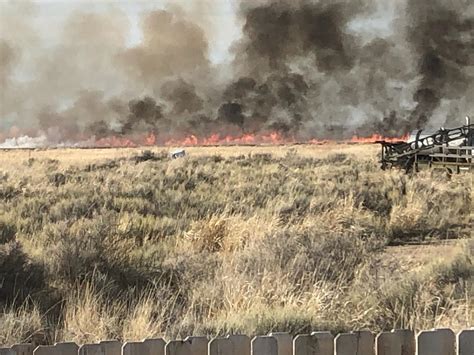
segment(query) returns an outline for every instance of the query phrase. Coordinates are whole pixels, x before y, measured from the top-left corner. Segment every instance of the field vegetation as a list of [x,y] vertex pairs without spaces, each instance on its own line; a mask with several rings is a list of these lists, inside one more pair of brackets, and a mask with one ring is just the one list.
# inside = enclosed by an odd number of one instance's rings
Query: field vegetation
[[[195,334],[211,335],[238,332],[253,334],[272,331],[347,330],[367,328],[375,331],[404,327],[415,329],[445,326],[457,329],[471,325],[473,268],[468,246],[472,231],[474,197],[471,174],[447,176],[441,172],[425,171],[413,176],[397,171],[380,171],[375,147],[361,145],[343,146],[252,148],[194,148],[182,159],[170,160],[167,152],[157,149],[144,153],[140,149],[98,150],[0,151],[0,321],[0,344],[28,341],[44,343],[68,339],[80,343],[112,338],[132,340],[155,336],[177,337]],[[423,246],[405,253],[404,244],[428,243],[439,246],[423,255]]]

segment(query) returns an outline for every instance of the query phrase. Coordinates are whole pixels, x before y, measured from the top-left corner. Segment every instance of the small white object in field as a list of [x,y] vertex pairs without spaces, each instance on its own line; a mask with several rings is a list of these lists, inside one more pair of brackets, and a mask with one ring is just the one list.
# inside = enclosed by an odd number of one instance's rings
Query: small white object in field
[[187,154],[186,153],[184,149],[177,149],[179,150],[172,151],[170,154],[170,155],[172,159],[176,159],[182,157],[183,157]]

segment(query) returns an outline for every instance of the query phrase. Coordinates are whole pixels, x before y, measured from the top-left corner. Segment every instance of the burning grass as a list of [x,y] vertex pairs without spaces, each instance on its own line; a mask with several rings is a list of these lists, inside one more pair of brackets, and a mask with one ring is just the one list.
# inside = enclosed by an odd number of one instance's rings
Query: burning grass
[[[296,332],[318,329],[339,330],[368,327],[376,331],[396,327],[427,328],[437,326],[463,327],[471,324],[469,284],[473,272],[471,260],[460,240],[451,253],[442,253],[409,269],[385,263],[393,244],[471,237],[473,197],[470,175],[452,176],[426,172],[411,177],[396,171],[381,171],[376,162],[376,148],[370,145],[338,145],[309,146],[188,148],[186,158],[169,160],[164,150],[152,149],[146,154],[137,149],[13,151],[0,153],[0,265],[1,343],[10,343],[33,338],[48,342],[64,339],[82,342],[108,338],[138,339],[148,336],[182,336],[192,334],[220,334],[233,331],[251,334],[282,330]],[[35,322],[26,326],[28,313]]]
[[385,136],[378,134],[373,134],[369,136],[355,136],[333,140],[313,138],[309,139],[302,139],[283,134],[277,131],[265,133],[246,133],[233,135],[217,133],[214,133],[207,136],[187,135],[182,135],[178,138],[174,137],[158,137],[154,133],[129,135],[111,135],[100,138],[93,136],[87,138],[83,137],[77,137],[69,141],[63,142],[49,139],[45,136],[32,137],[28,136],[13,137],[3,140],[0,135],[0,149],[4,149],[67,148],[129,148],[163,146],[168,147],[178,146],[191,147],[239,146],[246,145],[254,146],[259,145],[295,145],[299,144],[314,145],[327,144],[368,143],[373,143],[383,140],[391,142],[405,141],[408,139],[408,135],[401,136],[397,137]]

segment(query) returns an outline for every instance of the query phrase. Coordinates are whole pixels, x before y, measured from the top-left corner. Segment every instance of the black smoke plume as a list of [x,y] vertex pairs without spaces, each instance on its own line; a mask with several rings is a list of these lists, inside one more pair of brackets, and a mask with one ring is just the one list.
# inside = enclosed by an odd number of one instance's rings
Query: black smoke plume
[[[472,12],[469,18],[469,5],[463,1],[449,1],[434,0],[428,2],[412,0],[408,0],[406,11],[409,22],[407,30],[407,39],[414,51],[417,61],[416,65],[420,78],[419,84],[413,98],[416,106],[409,118],[413,128],[421,128],[427,124],[433,113],[440,105],[442,99],[456,99],[469,93],[469,87],[472,91],[473,74],[468,72],[468,68],[474,66],[474,20]],[[474,99],[474,94],[471,90],[469,98]]]
[[129,103],[129,113],[126,120],[123,124],[122,129],[122,133],[126,134],[138,131],[141,132],[154,132],[163,117],[162,111],[162,107],[156,103],[154,99],[150,97],[145,97],[142,99],[131,100]]
[[299,1],[295,2],[287,1],[274,1],[260,6],[244,9],[245,23],[243,27],[244,37],[240,50],[242,57],[245,61],[244,65],[252,72],[254,68],[265,68],[269,71],[282,70],[288,68],[292,61],[301,56],[311,56],[316,67],[323,72],[330,72],[337,70],[349,69],[354,65],[356,53],[354,46],[356,39],[347,30],[348,23],[355,16],[367,10],[368,4],[361,1]]

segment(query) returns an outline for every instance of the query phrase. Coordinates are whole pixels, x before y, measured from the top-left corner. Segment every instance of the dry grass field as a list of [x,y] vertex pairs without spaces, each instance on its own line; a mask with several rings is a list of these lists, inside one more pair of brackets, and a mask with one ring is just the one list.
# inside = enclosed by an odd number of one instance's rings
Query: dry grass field
[[101,149],[13,150],[0,153],[0,345],[33,340],[45,343],[61,340],[83,342],[111,338],[132,340],[156,336],[174,337],[193,334],[219,334],[233,332],[252,334],[273,331],[343,330],[369,328],[375,331],[403,327],[415,329],[444,326],[456,329],[472,326],[472,276],[474,271],[468,245],[472,236],[474,197],[471,174],[448,176],[442,173],[426,171],[413,176],[397,171],[381,171],[377,162],[378,146],[328,144],[267,147],[214,147],[188,148],[186,157],[174,160],[168,158],[169,149],[155,148],[146,154],[140,149]]

